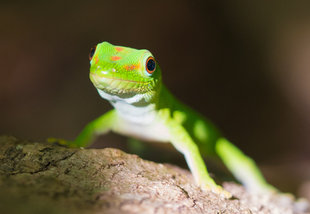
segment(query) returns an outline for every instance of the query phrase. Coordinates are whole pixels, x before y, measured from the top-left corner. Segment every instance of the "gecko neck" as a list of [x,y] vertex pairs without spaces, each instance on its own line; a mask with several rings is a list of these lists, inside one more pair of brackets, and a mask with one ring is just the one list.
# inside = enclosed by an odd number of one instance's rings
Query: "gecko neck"
[[101,97],[109,101],[115,109],[120,117],[125,120],[129,122],[142,125],[146,125],[151,124],[154,120],[156,116],[156,111],[159,100],[160,87],[156,89],[158,90],[152,93],[148,91],[148,94],[135,94],[131,96],[122,97],[105,92],[103,90],[97,89]]

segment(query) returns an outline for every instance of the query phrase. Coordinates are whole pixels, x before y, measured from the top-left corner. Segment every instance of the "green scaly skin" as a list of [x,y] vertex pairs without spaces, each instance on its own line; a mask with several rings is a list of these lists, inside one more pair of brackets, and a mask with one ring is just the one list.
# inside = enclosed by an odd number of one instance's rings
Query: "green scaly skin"
[[201,115],[197,113],[177,100],[173,96],[162,83],[161,78],[161,70],[157,62],[149,64],[147,60],[153,57],[151,53],[147,50],[140,50],[119,46],[115,46],[107,42],[102,42],[96,46],[96,49],[91,49],[90,60],[90,78],[95,87],[103,98],[108,100],[115,108],[101,116],[87,125],[77,138],[73,141],[68,141],[56,139],[49,139],[52,142],[56,141],[72,147],[85,147],[91,144],[97,136],[112,131],[122,134],[135,137],[139,139],[163,142],[171,142],[177,150],[184,154],[185,158],[197,184],[203,189],[219,193],[225,197],[230,197],[230,194],[217,185],[209,175],[202,156],[219,156],[234,176],[250,190],[255,191],[270,191],[275,189],[267,183],[253,160],[248,157],[230,142],[222,136],[218,130],[207,120]]

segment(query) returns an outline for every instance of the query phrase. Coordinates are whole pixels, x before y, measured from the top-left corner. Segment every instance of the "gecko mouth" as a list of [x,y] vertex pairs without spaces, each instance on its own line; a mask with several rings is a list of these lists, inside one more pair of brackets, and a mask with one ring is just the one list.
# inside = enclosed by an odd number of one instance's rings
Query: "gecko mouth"
[[104,75],[106,76],[99,76],[98,74],[94,73],[90,73],[90,78],[92,82],[96,88],[104,91],[111,94],[124,94],[141,93],[145,93],[151,90],[153,85],[151,81],[146,82],[140,81],[122,79],[117,77],[110,76]]

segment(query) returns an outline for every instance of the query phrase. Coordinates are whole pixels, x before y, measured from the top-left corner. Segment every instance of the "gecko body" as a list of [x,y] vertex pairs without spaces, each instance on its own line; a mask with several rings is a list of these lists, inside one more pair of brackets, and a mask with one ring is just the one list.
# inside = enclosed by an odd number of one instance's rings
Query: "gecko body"
[[85,147],[91,144],[98,135],[104,134],[110,131],[148,141],[155,141],[165,143],[171,142],[175,148],[183,154],[192,173],[197,184],[203,189],[223,194],[228,197],[229,193],[225,191],[210,177],[204,162],[202,156],[218,156],[237,179],[250,190],[255,191],[269,191],[275,189],[266,182],[263,176],[253,160],[248,157],[222,135],[212,123],[195,111],[182,103],[172,95],[162,82],[161,70],[153,55],[146,49],[141,50],[120,46],[115,46],[107,42],[102,42],[92,49],[90,55],[90,79],[101,97],[110,102],[114,108],[88,124],[74,141],[60,141],[64,144],[76,147]]

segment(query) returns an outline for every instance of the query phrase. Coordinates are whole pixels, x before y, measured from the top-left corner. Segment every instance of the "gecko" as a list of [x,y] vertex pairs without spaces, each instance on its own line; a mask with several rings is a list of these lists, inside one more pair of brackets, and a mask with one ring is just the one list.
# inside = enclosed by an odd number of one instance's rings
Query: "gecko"
[[203,157],[219,157],[235,178],[243,184],[249,191],[271,191],[275,189],[272,185],[268,184],[254,161],[223,136],[217,128],[206,118],[174,97],[162,81],[162,72],[157,62],[151,52],[145,49],[137,49],[121,46],[113,45],[108,42],[102,42],[92,48],[89,55],[90,65],[90,71],[89,76],[91,81],[101,97],[109,102],[114,108],[91,122],[82,130],[75,140],[70,141],[53,138],[49,139],[50,142],[57,142],[72,147],[87,147],[100,135],[106,134],[110,131],[145,141],[152,141],[172,144],[176,149],[184,155],[187,164],[194,178],[196,184],[204,190],[215,192],[229,198],[231,194],[225,190],[210,177],[206,166]]

